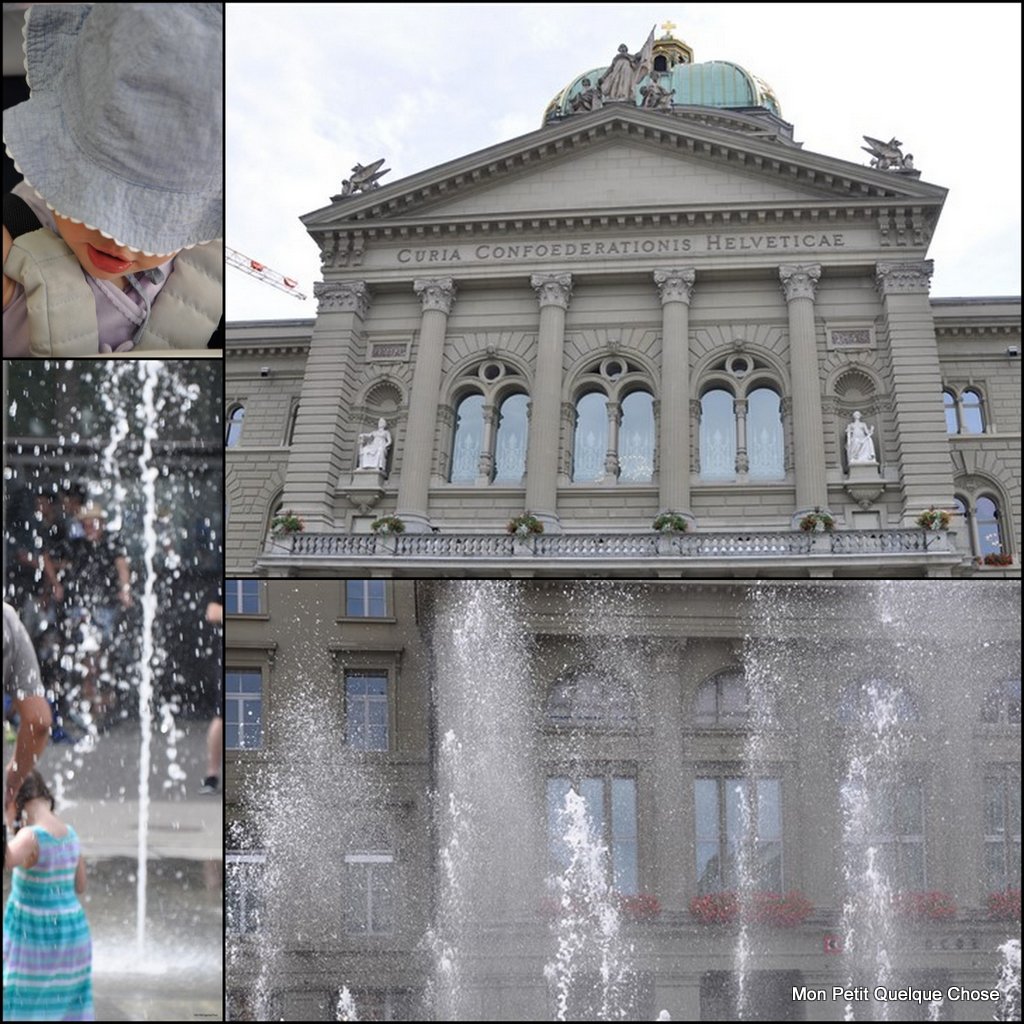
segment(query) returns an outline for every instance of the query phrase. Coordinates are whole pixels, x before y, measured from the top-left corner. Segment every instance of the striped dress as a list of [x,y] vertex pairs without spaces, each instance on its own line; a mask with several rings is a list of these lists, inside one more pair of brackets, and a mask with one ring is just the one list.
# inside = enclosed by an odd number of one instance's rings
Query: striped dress
[[91,941],[87,920],[74,888],[74,878],[80,850],[78,837],[69,825],[66,837],[56,839],[39,826],[32,826],[39,844],[39,858],[33,869],[14,868],[11,892],[3,918],[3,1020],[94,1020],[91,975]]

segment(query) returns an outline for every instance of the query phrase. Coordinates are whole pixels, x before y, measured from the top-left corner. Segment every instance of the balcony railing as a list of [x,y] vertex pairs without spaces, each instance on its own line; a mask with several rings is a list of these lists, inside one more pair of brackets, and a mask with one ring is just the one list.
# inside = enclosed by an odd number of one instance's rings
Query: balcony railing
[[828,533],[750,531],[670,534],[644,533],[550,533],[520,538],[506,534],[426,533],[395,535],[303,533],[270,539],[260,561],[266,567],[291,563],[311,564],[319,562],[365,564],[382,560],[437,564],[510,562],[521,565],[527,563],[614,562],[637,561],[670,563],[769,560],[856,561],[864,557],[903,562],[926,558],[930,563],[955,564],[962,558],[949,533],[909,529],[840,531]]

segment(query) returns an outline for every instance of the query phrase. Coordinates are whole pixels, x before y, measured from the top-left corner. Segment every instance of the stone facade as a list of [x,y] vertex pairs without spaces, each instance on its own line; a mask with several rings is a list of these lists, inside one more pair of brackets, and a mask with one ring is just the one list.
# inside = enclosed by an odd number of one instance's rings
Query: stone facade
[[[677,1020],[732,1019],[737,925],[701,923],[690,902],[709,887],[699,869],[696,779],[752,774],[779,779],[778,844],[782,889],[801,893],[814,908],[798,926],[753,933],[753,982],[771,1019],[843,1019],[843,1001],[816,1006],[793,1004],[789,984],[830,988],[857,973],[838,950],[843,904],[841,787],[857,732],[854,717],[867,679],[900,687],[898,776],[919,799],[921,820],[907,848],[920,851],[914,886],[955,900],[954,918],[902,921],[894,965],[899,985],[991,988],[996,972],[996,947],[1020,924],[989,918],[989,891],[1003,884],[993,865],[1008,849],[1010,884],[1019,886],[1019,849],[985,817],[994,789],[1019,802],[1019,585],[1008,583],[785,584],[685,583],[610,584],[369,581],[346,581],[247,581],[245,614],[230,614],[238,582],[229,580],[226,656],[231,701],[231,672],[256,672],[261,681],[259,727],[247,750],[231,749],[234,712],[229,706],[226,792],[233,877],[227,967],[229,1019],[335,1020],[333,1000],[342,984],[354,991],[363,1019],[551,1020],[553,997],[542,977],[556,946],[542,882],[549,869],[545,781],[574,772],[634,780],[636,893],[655,899],[657,912],[624,923],[640,988],[627,1019],[651,1020],[664,1008]],[[459,733],[474,769],[476,813],[500,793],[504,837],[527,881],[490,867],[486,892],[471,890],[472,950],[461,962],[463,992],[457,1017],[424,1007],[435,962],[423,935],[442,914],[444,810],[434,811],[430,795],[448,782],[441,746],[454,721],[500,719],[500,734]],[[381,922],[375,927],[345,918],[352,849],[368,848],[356,807],[369,798],[382,813],[372,845],[388,873]],[[345,753],[354,710],[348,676],[368,672],[386,679],[387,738],[370,751]],[[770,711],[706,688],[743,671],[774,688]],[[945,1003],[941,1019],[978,1019],[992,1010],[972,1000]],[[530,893],[511,909],[490,905],[520,884]],[[928,1006],[903,1006],[897,1019],[925,1019]],[[460,700],[482,705],[480,716],[460,719]],[[262,925],[238,916],[256,900]],[[266,855],[266,865],[248,874],[244,858]],[[752,742],[754,713],[769,723]],[[454,621],[459,631],[455,648],[446,639]],[[514,736],[525,740],[530,757],[515,749]]]
[[[228,455],[229,571],[247,574],[535,575],[922,576],[1019,573],[1019,355],[1019,300],[930,300],[927,249],[946,193],[940,187],[801,150],[783,137],[759,138],[754,115],[651,111],[614,104],[369,192],[347,197],[302,218],[324,255],[319,315],[313,324],[238,324],[228,329],[228,402],[246,403],[245,428]],[[256,365],[275,365],[277,347],[285,349],[290,396],[299,406],[290,448],[261,463],[246,450],[282,418],[280,387],[270,387],[271,406],[250,386]],[[914,536],[920,512],[970,504],[983,490],[998,504],[999,542],[981,540],[956,515],[948,533]],[[487,535],[498,540],[510,519],[527,511],[541,519],[545,538],[584,537],[591,554],[564,538],[508,556],[496,542],[491,563],[457,553]],[[526,451],[515,478],[502,477],[495,462],[503,399],[517,393],[530,401]],[[625,453],[623,403],[632,392],[649,396],[654,423],[643,472],[630,476]],[[579,401],[590,392],[604,395],[600,469],[581,481],[577,460]],[[382,415],[394,439],[387,471],[373,487],[355,476],[358,433],[372,429]],[[982,433],[948,435],[941,395],[946,384],[979,392],[986,414]],[[709,392],[732,396],[722,465],[713,474],[702,403]],[[873,428],[878,467],[846,467],[843,432],[855,408]],[[778,472],[759,478],[754,423],[757,388],[776,396],[770,433]],[[829,543],[804,552],[797,524],[814,508],[829,510],[837,528]],[[481,394],[478,432],[466,441],[474,464],[466,473],[456,451],[460,401]],[[652,523],[660,512],[679,513],[688,524],[686,551],[653,544]],[[277,502],[303,516],[307,534],[270,545],[265,530]],[[397,514],[407,526],[404,539],[374,542],[369,525],[383,514]],[[996,543],[1010,566],[974,565]],[[599,534],[622,553],[604,556],[591,541]],[[693,547],[704,534],[728,539]]]

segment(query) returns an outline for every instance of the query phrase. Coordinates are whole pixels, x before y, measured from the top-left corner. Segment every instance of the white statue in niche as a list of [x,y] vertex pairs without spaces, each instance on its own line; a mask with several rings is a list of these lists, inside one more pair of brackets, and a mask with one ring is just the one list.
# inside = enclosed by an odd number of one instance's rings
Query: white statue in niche
[[391,435],[387,428],[386,420],[382,418],[378,422],[377,429],[371,432],[359,434],[359,469],[368,469],[383,472],[386,467],[387,454],[392,442]]
[[873,440],[874,427],[862,422],[860,411],[854,411],[852,421],[846,426],[846,451],[849,465],[862,464],[878,464]]

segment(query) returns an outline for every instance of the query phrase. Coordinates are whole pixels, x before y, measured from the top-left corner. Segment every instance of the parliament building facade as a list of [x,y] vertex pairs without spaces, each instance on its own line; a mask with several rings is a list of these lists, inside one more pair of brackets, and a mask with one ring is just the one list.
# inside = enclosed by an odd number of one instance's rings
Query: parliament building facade
[[[667,35],[653,43],[653,70],[622,99],[599,95],[596,71],[579,75],[553,99],[539,130],[389,184],[357,183],[302,220],[323,255],[317,319],[229,324],[227,395],[229,573],[240,576],[565,576],[818,578],[1020,576],[1020,299],[931,298],[929,248],[947,191],[924,181],[898,148],[877,147],[870,167],[803,150],[768,86],[733,63],[694,63],[686,45]],[[272,527],[281,510],[300,517],[301,531]]]

